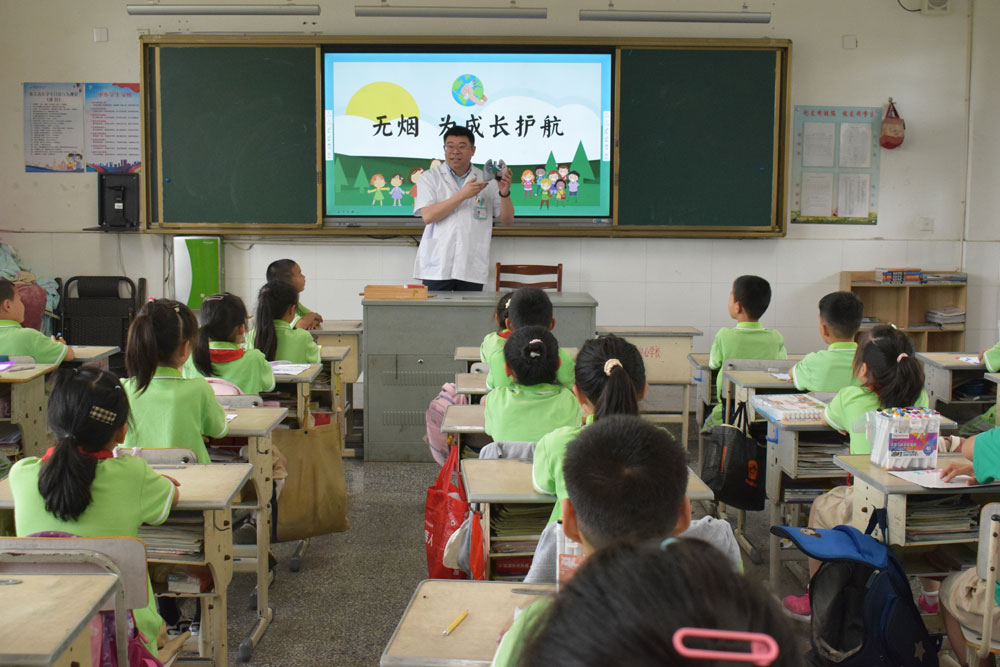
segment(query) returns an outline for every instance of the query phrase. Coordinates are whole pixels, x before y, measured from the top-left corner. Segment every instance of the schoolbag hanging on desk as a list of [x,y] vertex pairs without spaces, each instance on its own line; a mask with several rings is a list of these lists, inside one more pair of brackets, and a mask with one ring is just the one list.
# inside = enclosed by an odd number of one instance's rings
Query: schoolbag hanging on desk
[[905,126],[905,122],[899,115],[897,111],[892,98],[890,96],[888,107],[882,123],[879,141],[881,147],[888,149],[893,149],[901,145],[904,140]]
[[764,509],[765,499],[766,446],[757,441],[750,432],[745,402],[736,409],[731,424],[713,426],[708,437],[702,473],[703,480],[713,492],[717,501],[741,510],[756,511]]

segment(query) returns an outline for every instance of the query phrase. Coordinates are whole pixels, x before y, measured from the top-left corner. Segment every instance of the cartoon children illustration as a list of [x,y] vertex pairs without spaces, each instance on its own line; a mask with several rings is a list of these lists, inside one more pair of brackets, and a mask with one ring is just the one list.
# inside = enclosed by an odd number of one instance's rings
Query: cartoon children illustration
[[556,184],[560,177],[558,171],[554,170],[549,172],[547,178],[550,184],[550,195],[554,198],[556,191]]
[[386,186],[386,182],[384,177],[381,173],[376,173],[371,177],[370,182],[374,189],[368,189],[368,193],[374,193],[372,204],[373,205],[377,204],[382,207],[384,198],[383,192],[390,189]]
[[560,178],[566,180],[570,168],[566,165],[559,165],[557,170]]
[[540,182],[540,189],[541,199],[539,208],[541,209],[544,205],[545,209],[549,209],[551,195],[550,186],[551,184],[548,178],[543,178]]
[[566,190],[566,182],[560,178],[556,184],[556,191],[555,196],[558,204],[563,205],[565,201],[567,195]]
[[525,169],[522,173],[521,180],[523,186],[524,198],[527,199],[532,196],[533,184],[535,177],[534,172],[529,169]]
[[417,183],[424,170],[423,168],[418,166],[411,169],[409,173],[408,178],[413,185],[407,193],[408,194],[415,199],[417,195]]
[[578,195],[580,175],[577,171],[570,171],[567,176],[568,180],[568,195],[571,197],[575,197]]
[[544,167],[539,167],[535,169],[535,180],[533,188],[533,196],[538,196],[541,190],[540,183],[546,176],[546,171]]
[[393,206],[401,206],[401,199],[405,193],[400,186],[404,183],[402,174],[396,173],[391,178],[389,183],[392,187],[390,194],[393,200]]

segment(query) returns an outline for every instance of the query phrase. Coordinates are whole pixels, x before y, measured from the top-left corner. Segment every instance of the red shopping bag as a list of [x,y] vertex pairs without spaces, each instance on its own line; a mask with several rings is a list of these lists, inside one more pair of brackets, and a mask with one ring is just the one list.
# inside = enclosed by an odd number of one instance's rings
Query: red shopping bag
[[474,580],[480,581],[486,579],[486,560],[484,550],[485,548],[482,515],[478,510],[474,512],[471,528],[469,566]]
[[459,448],[453,445],[447,458],[439,473],[435,483],[428,488],[425,504],[425,545],[429,577],[441,579],[465,579],[463,571],[445,567],[442,561],[445,547],[450,536],[455,532],[465,519],[469,512],[469,507],[461,481],[459,470]]

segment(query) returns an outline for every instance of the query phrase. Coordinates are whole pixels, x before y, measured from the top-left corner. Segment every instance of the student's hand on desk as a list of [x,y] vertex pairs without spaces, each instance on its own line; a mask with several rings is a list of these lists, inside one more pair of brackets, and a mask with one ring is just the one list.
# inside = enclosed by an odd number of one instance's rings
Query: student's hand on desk
[[50,336],[51,340],[67,345],[66,339],[62,338],[64,337],[52,335],[54,336]]
[[179,481],[174,478],[167,475],[161,474],[161,476],[167,479],[171,482],[176,486],[178,487],[181,485]]
[[300,318],[296,323],[295,328],[303,329],[307,330],[316,329],[322,321],[322,317],[313,312],[310,312]]
[[945,481],[950,481],[955,477],[959,475],[966,475],[970,477],[970,484],[976,483],[973,464],[964,462],[953,462],[944,467],[941,472],[941,479]]

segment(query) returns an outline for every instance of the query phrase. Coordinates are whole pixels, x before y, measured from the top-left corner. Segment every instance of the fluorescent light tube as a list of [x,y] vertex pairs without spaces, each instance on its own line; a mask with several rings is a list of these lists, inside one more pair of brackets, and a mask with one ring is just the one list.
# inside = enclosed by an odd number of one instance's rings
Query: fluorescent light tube
[[320,5],[273,4],[192,5],[188,4],[164,4],[153,3],[141,5],[127,5],[127,13],[131,15],[241,15],[320,15]]
[[771,12],[721,12],[699,11],[640,11],[610,9],[606,10],[579,10],[579,21],[618,21],[641,22],[673,22],[696,23],[769,23],[771,18]]
[[460,7],[424,6],[400,6],[383,4],[374,6],[360,5],[355,5],[355,17],[362,17],[433,18],[474,18],[525,19],[547,19],[547,8],[531,8],[514,6],[504,7]]

